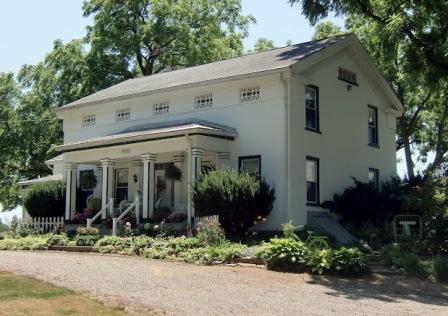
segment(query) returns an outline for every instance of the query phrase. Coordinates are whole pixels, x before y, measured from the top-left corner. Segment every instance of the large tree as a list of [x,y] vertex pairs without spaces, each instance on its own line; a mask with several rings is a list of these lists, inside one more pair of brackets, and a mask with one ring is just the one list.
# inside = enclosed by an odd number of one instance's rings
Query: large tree
[[314,33],[312,37],[312,40],[318,40],[343,34],[346,33],[341,27],[330,21],[324,21],[326,22],[321,22],[317,24],[316,24]]
[[312,0],[291,0],[288,2],[301,4],[303,14],[314,24],[331,13],[342,14],[347,18],[347,28],[358,36],[382,72],[395,90],[405,109],[403,117],[399,120],[397,149],[404,149],[408,178],[414,178],[415,161],[419,159],[425,162],[428,158],[428,153],[434,153],[435,157],[424,172],[429,174],[438,171],[447,160],[448,142],[448,115],[447,88],[448,42],[447,31],[448,3],[435,1],[411,1],[399,3],[385,0],[332,0],[328,1]]
[[17,168],[20,164],[20,159],[16,154],[15,150],[18,139],[18,129],[19,125],[15,109],[18,103],[18,99],[20,91],[12,73],[0,73],[0,160],[0,199],[2,206],[7,207],[17,203],[18,190],[16,184],[18,180]]
[[132,69],[137,74],[150,75],[164,70],[206,63],[231,57],[240,56],[243,52],[242,39],[247,36],[248,25],[255,20],[252,16],[241,16],[241,0],[128,0],[123,2],[106,0],[84,0],[84,15],[93,17],[93,25],[88,28],[88,39],[93,53],[110,58],[117,58],[127,63],[128,69]]

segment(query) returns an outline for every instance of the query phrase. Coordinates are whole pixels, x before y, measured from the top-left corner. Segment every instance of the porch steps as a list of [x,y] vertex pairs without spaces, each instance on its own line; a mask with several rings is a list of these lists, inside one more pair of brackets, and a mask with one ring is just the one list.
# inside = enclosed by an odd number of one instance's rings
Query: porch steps
[[344,244],[356,241],[356,238],[348,231],[338,222],[332,217],[330,213],[322,211],[307,211],[307,225],[313,230],[319,233],[327,234],[332,236],[340,243]]
[[372,273],[377,274],[389,276],[393,275],[394,276],[400,276],[403,274],[396,270],[393,270],[389,267],[385,265],[384,259],[381,253],[379,252],[371,252],[373,253],[367,256],[367,257],[369,268],[371,269]]

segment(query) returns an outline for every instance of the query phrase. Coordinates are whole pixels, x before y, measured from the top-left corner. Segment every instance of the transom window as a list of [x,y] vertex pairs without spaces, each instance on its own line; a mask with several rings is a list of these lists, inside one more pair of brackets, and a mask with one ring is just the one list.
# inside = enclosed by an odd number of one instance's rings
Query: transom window
[[244,172],[248,172],[256,175],[259,176],[261,175],[261,157],[260,155],[256,155],[254,156],[249,156],[239,157],[239,170]]
[[306,170],[307,200],[307,204],[315,205],[319,205],[319,159],[314,157],[306,157]]
[[165,115],[169,114],[169,108],[170,106],[168,101],[163,102],[155,103],[153,105],[153,115],[156,116]]
[[307,86],[305,92],[305,99],[306,121],[306,129],[317,131],[319,130],[319,126],[318,103],[318,88],[313,86]]
[[121,109],[116,111],[116,121],[118,122],[122,121],[126,121],[130,120],[130,109],[128,108],[126,109]]
[[371,146],[378,146],[379,142],[378,141],[378,115],[377,108],[373,106],[369,105],[368,108],[368,144]]
[[345,81],[352,84],[357,85],[357,78],[356,73],[348,70],[341,67],[339,67],[338,79]]
[[243,102],[241,103],[247,102],[256,101],[260,99],[260,87],[258,86],[254,86],[252,87],[241,88],[240,91],[240,102]]
[[369,168],[368,177],[369,183],[373,188],[378,189],[379,189],[379,170],[374,168]]
[[82,127],[90,127],[95,125],[96,123],[96,115],[87,115],[82,117]]
[[199,110],[207,108],[212,107],[213,103],[213,98],[212,93],[207,93],[205,94],[199,95],[194,97],[194,108],[197,110]]

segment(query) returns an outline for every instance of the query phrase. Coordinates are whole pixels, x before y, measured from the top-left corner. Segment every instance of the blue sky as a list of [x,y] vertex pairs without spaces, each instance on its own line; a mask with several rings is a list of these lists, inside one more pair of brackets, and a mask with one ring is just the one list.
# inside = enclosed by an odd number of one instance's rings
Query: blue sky
[[[42,60],[46,53],[51,50],[53,41],[58,38],[66,41],[81,37],[85,34],[85,26],[91,23],[91,19],[82,17],[82,0],[41,0],[37,1],[27,0],[3,0],[0,4],[0,37],[1,41],[0,54],[0,72],[10,71],[15,72],[24,64],[34,64]],[[243,13],[255,15],[258,24],[250,26],[249,36],[244,43],[246,49],[251,48],[258,37],[267,37],[273,40],[277,46],[283,46],[289,38],[296,43],[310,40],[313,33],[313,29],[301,14],[298,7],[291,7],[286,0],[269,1],[265,0],[243,0]],[[331,19],[342,26],[342,19]]]

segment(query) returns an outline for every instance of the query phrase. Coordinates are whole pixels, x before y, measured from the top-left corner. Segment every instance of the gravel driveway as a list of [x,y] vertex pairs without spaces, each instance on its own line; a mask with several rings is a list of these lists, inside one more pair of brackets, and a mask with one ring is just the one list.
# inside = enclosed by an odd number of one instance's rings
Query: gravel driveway
[[345,279],[329,277],[320,277],[303,274],[277,273],[254,267],[199,266],[129,257],[93,254],[66,253],[60,252],[0,251],[0,270],[9,271],[31,276],[79,291],[85,291],[105,302],[121,305],[135,311],[142,307],[152,310],[155,314],[164,313],[171,315],[330,315],[448,315],[448,286],[437,285],[430,282],[393,277],[383,277],[376,276],[363,279]]

